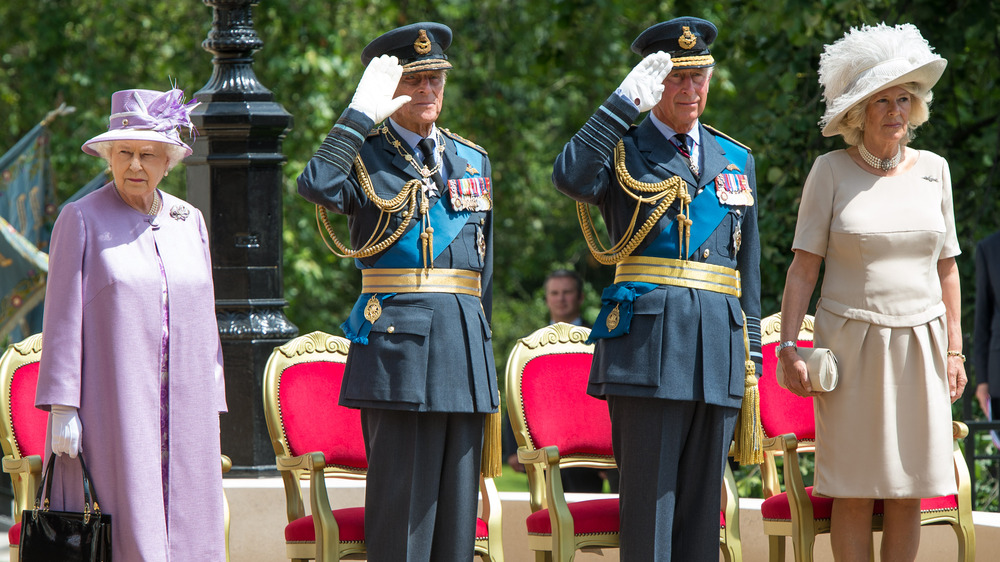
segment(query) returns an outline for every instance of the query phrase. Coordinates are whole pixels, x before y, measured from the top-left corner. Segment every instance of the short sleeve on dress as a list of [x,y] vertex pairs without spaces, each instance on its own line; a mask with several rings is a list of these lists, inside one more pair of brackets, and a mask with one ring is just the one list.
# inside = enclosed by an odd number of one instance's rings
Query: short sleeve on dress
[[942,167],[941,173],[942,185],[942,216],[943,214],[946,229],[943,247],[939,256],[939,260],[957,256],[961,251],[956,231],[950,169],[947,160],[941,157]]
[[826,154],[816,159],[804,185],[799,207],[792,249],[806,251],[824,257],[826,257],[831,223],[834,193],[833,173]]

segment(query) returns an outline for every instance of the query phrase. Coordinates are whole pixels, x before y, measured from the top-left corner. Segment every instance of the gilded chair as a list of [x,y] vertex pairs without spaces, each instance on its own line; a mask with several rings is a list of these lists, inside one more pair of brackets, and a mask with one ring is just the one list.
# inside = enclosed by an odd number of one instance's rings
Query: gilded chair
[[8,530],[8,536],[12,560],[17,560],[22,511],[32,508],[40,479],[45,453],[45,441],[48,413],[34,407],[39,362],[41,354],[42,336],[39,332],[9,346],[0,359],[0,445],[3,451],[2,469],[11,476],[14,498],[14,525]]
[[[22,512],[33,507],[46,454],[45,441],[49,412],[35,408],[35,397],[42,346],[42,333],[37,333],[9,346],[0,359],[0,445],[3,449],[2,470],[10,474],[14,493],[14,524],[8,531],[11,559],[17,561]],[[229,506],[224,493],[225,534],[226,561],[230,561],[229,544],[230,520]],[[233,464],[227,456],[221,455],[221,469],[223,473],[228,472]]]
[[[518,341],[510,353],[506,370],[506,396],[508,413],[518,446],[518,458],[525,466],[529,481],[530,514],[526,521],[529,548],[535,552],[537,561],[571,561],[578,549],[596,550],[619,547],[619,501],[617,496],[568,502],[563,490],[561,469],[580,466],[601,469],[615,469],[612,446],[610,417],[606,402],[586,394],[594,346],[584,343],[589,335],[589,329],[564,323],[558,323],[540,329]],[[720,512],[720,547],[727,562],[741,560],[738,508],[735,481],[727,465],[723,488],[723,508]]]
[[[833,499],[813,496],[812,486],[805,486],[800,455],[813,453],[815,448],[815,424],[813,414],[813,399],[796,396],[778,386],[776,379],[777,362],[774,350],[780,338],[781,321],[779,313],[765,318],[762,324],[763,374],[759,381],[761,419],[764,432],[765,459],[761,466],[764,500],[761,508],[764,532],[768,537],[770,562],[785,560],[786,537],[791,537],[794,560],[804,562],[813,560],[813,548],[816,535],[829,532]],[[966,463],[958,442],[968,433],[968,428],[961,422],[953,421],[954,446],[953,453],[958,495],[924,499],[921,503],[921,525],[951,525],[958,538],[958,562],[972,562],[975,558],[975,537],[972,516],[971,481]],[[798,347],[813,347],[813,317],[808,315],[804,318],[798,337]],[[876,501],[873,509],[872,530],[882,531],[882,501]],[[783,457],[783,467],[779,470],[785,484],[782,492],[776,457]]]
[[[340,406],[338,402],[349,345],[347,339],[317,331],[294,339],[274,349],[265,367],[263,390],[265,417],[285,491],[287,524],[285,528],[286,556],[294,562],[309,560],[325,562],[366,558],[363,506],[332,509],[327,488],[327,478],[363,481],[368,470],[359,411]],[[502,562],[500,499],[493,480],[487,477],[480,482],[482,500],[481,515],[478,519],[474,553],[486,562]],[[310,515],[306,515],[301,484],[304,479],[309,481]]]

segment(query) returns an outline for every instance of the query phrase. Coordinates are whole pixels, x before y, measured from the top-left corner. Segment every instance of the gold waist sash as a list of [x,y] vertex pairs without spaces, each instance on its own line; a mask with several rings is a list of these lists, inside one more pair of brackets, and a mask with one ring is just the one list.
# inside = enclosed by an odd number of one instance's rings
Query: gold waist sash
[[638,256],[628,256],[616,265],[615,283],[638,282],[678,286],[721,293],[739,297],[741,293],[740,273],[736,270],[726,267],[685,260]]
[[437,268],[430,269],[412,268],[373,268],[362,270],[362,293],[437,293],[466,294],[481,297],[481,274],[470,270]]

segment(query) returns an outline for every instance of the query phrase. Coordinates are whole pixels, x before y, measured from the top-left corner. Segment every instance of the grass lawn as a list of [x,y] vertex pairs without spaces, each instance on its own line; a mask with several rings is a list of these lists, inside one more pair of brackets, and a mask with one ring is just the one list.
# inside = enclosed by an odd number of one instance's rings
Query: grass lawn
[[[528,492],[528,479],[525,473],[515,471],[514,469],[505,463],[502,468],[502,473],[499,478],[493,479],[499,492]],[[610,487],[607,481],[605,481],[603,487],[602,493],[610,493]]]
[[528,479],[525,473],[518,472],[504,462],[502,469],[502,475],[494,480],[498,490],[502,492],[528,492]]

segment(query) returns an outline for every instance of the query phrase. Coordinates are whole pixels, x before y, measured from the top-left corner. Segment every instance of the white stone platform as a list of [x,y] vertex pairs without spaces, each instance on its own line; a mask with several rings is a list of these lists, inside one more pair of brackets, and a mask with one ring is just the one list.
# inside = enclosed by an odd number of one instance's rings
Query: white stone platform
[[[283,530],[285,523],[283,491],[280,478],[257,479],[226,479],[224,483],[232,514],[231,535],[231,562],[280,562],[284,560]],[[504,526],[503,543],[506,562],[531,562],[535,557],[528,548],[524,520],[530,512],[527,492],[501,492]],[[740,499],[740,523],[744,562],[767,562],[767,540],[763,533],[759,499]],[[950,527],[927,527],[922,530],[918,562],[938,562],[956,560],[957,550],[955,534]],[[976,512],[974,516],[977,538],[977,561],[1000,561],[1000,514]],[[331,480],[330,495],[332,504],[338,506],[363,505],[363,483],[335,483]],[[574,562],[619,562],[618,550],[608,550],[601,553],[578,553]],[[828,534],[818,537],[814,552],[816,562],[832,562]],[[569,494],[568,497],[607,497],[597,494]],[[793,560],[789,541],[787,560]]]
[[[278,562],[287,561],[284,555],[283,529],[285,524],[284,495],[280,478],[246,479],[226,478],[224,484],[231,511],[231,562]],[[506,562],[532,562],[534,557],[526,545],[526,533],[523,521],[530,512],[527,492],[500,492],[504,522],[503,544]],[[759,499],[740,499],[740,522],[744,562],[767,562],[767,541],[762,530]],[[957,560],[956,538],[949,526],[923,528],[917,562],[937,562]],[[1000,513],[974,512],[977,540],[977,561],[988,562],[1000,560]],[[331,504],[338,506],[363,505],[364,483],[330,482]],[[618,550],[578,553],[575,562],[619,562]],[[832,562],[828,534],[818,537],[814,552],[816,562]],[[6,532],[0,534],[0,562],[10,562]],[[570,498],[607,497],[597,494],[568,494]],[[787,560],[793,560],[789,543]]]

